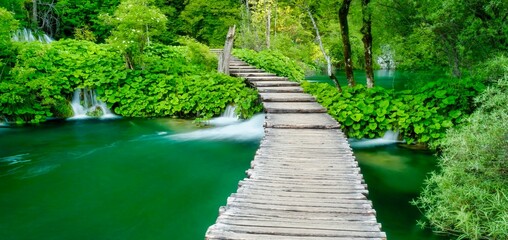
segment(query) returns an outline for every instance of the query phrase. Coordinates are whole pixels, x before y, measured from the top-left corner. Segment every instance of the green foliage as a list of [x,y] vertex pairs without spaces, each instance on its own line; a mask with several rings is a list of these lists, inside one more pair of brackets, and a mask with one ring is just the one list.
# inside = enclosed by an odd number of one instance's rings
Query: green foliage
[[237,25],[239,20],[239,1],[233,0],[219,0],[215,1],[201,0],[189,0],[181,13],[180,18],[183,23],[180,30],[181,32],[209,45],[215,47],[223,46],[228,29],[230,26]]
[[380,20],[374,22],[377,35],[380,43],[389,45],[394,48],[397,58],[403,68],[438,68],[447,67],[456,76],[461,76],[464,70],[469,68],[490,58],[494,54],[508,50],[508,22],[505,14],[508,10],[508,1],[491,0],[485,1],[478,0],[462,1],[458,0],[436,1],[402,0],[381,0],[377,2],[379,7],[375,17]]
[[20,21],[21,25],[26,25],[26,11],[24,7],[25,0],[0,0],[0,8],[3,8],[13,14],[16,20]]
[[0,7],[0,81],[8,70],[7,68],[12,64],[13,60],[14,51],[11,40],[12,34],[17,28],[19,23],[18,21],[14,19],[14,15],[10,12]]
[[[183,118],[201,118],[206,119],[220,114],[230,104],[236,104],[241,117],[249,117],[261,110],[255,91],[246,87],[242,80],[217,73],[209,70],[209,66],[197,64],[205,56],[199,55],[188,47],[171,47],[155,44],[146,49],[151,63],[147,70],[130,71],[126,81],[121,84],[114,84],[110,86],[103,86],[104,90],[98,94],[104,95],[103,100],[116,107],[115,112],[124,116],[148,117],[169,116],[175,116]],[[114,86],[119,86],[113,91]]]
[[338,92],[336,88],[328,84],[315,84],[307,82],[303,82],[302,87],[308,92],[315,96],[320,104],[327,108],[329,114],[342,124],[341,126],[348,136],[354,138],[373,138],[381,136],[388,130],[392,128],[394,120],[389,117],[392,111],[390,98],[391,98],[392,91],[377,87],[368,89],[361,85],[344,88],[342,92]]
[[293,81],[299,81],[303,80],[305,76],[303,68],[295,61],[283,55],[281,52],[272,50],[265,50],[258,52],[253,50],[243,49],[234,49],[232,54],[246,62],[264,70],[278,75],[287,77]]
[[413,203],[423,210],[430,226],[438,231],[456,233],[459,239],[508,239],[508,233],[508,115],[508,79],[505,75],[497,84],[489,88],[480,96],[476,99],[480,106],[472,115],[466,118],[462,126],[448,131],[446,137],[438,143],[443,152],[439,162],[442,171],[434,173],[426,182],[421,196]]
[[188,50],[187,52],[188,54],[187,59],[192,62],[192,64],[206,67],[206,70],[211,71],[217,69],[218,62],[217,55],[211,52],[209,47],[199,42],[192,38],[188,37],[181,37],[176,41],[185,47],[186,45]]
[[495,56],[487,61],[481,63],[474,67],[472,75],[477,79],[487,82],[491,83],[495,83],[499,79],[503,78],[508,72],[508,57],[504,55],[500,54]]
[[94,38],[100,42],[103,42],[109,34],[111,27],[104,25],[99,19],[100,14],[113,14],[114,10],[119,4],[121,0],[104,0],[100,1],[86,0],[58,0],[55,6],[58,11],[61,24],[59,30],[58,37],[62,38],[74,36],[79,40],[89,40],[93,42]]
[[29,122],[34,123],[45,121],[47,117],[69,117],[70,109],[68,102],[76,88],[96,89],[98,96],[112,108],[114,112],[123,116],[136,117],[161,117],[172,116],[190,118],[208,118],[218,115],[230,104],[235,104],[242,117],[249,117],[261,110],[255,91],[246,87],[242,80],[219,74],[206,63],[212,61],[208,48],[190,39],[183,39],[189,46],[170,47],[159,44],[151,44],[145,51],[146,67],[143,71],[126,69],[119,50],[109,45],[97,44],[88,41],[68,40],[56,41],[51,44],[27,43],[20,46],[17,64],[8,80],[0,82],[0,115],[19,123]]
[[474,106],[472,100],[476,95],[484,89],[484,84],[470,80],[439,80],[428,83],[420,89],[397,92],[377,87],[368,89],[361,85],[343,88],[343,92],[338,92],[333,86],[326,84],[312,84],[305,81],[302,85],[305,90],[316,96],[319,102],[328,109],[328,113],[338,121],[349,137],[358,138],[373,138],[381,136],[387,130],[399,131],[401,136],[409,143],[417,142],[424,144],[431,143],[444,137],[447,129],[461,122],[463,117],[472,112]]
[[51,116],[69,116],[67,100],[72,94],[75,88],[94,87],[102,83],[125,78],[125,69],[123,62],[118,53],[104,45],[98,45],[86,41],[66,40],[45,44],[35,42],[31,43],[19,44],[19,53],[16,66],[12,69],[10,79],[0,83],[0,112],[10,120],[18,122],[29,122],[36,123],[42,121]]
[[146,46],[150,44],[152,37],[162,33],[166,28],[167,18],[159,9],[150,5],[153,2],[149,0],[136,1],[138,0],[123,0],[115,11],[114,16],[106,15],[101,15],[100,18],[108,25],[112,26],[111,36],[106,41],[123,53],[127,64],[131,68],[137,66],[143,68],[144,66],[143,53]]

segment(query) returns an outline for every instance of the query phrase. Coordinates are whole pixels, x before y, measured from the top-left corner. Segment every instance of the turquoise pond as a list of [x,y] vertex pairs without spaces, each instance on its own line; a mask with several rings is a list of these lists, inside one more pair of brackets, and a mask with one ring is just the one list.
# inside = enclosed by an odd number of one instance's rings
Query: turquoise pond
[[[215,222],[219,207],[225,204],[228,196],[236,190],[238,181],[244,177],[263,134],[263,115],[245,122],[210,128],[198,128],[190,121],[171,119],[135,119],[52,121],[36,126],[18,127],[0,126],[0,240],[51,239],[203,239],[207,227]],[[435,168],[435,157],[429,153],[410,150],[399,147],[395,144],[354,148],[355,154],[362,167],[378,217],[390,239],[439,239],[427,231],[420,231],[415,224],[421,213],[407,202],[417,196],[426,173]]]

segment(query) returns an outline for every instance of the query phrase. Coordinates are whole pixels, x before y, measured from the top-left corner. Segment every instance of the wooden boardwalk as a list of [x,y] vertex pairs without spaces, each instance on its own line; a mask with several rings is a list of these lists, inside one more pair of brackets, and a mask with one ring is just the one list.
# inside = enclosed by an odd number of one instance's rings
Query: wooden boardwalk
[[215,224],[210,226],[206,234],[206,239],[325,239],[387,239],[377,220],[371,202],[367,199],[368,191],[350,147],[337,122],[328,115],[323,107],[317,103],[313,97],[304,93],[299,84],[252,67],[238,60],[233,60],[230,64],[230,71],[232,75],[245,78],[250,84],[258,89],[266,112],[265,127],[265,135],[247,173],[248,177],[240,181],[238,190],[228,198],[226,207],[220,207],[218,219]]

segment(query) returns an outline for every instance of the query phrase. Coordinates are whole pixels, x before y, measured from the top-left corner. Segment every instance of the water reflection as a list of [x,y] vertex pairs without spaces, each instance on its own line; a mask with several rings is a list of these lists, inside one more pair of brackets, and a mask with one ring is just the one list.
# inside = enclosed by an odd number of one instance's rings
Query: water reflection
[[387,234],[389,240],[412,240],[435,239],[448,239],[450,238],[435,235],[430,230],[423,230],[416,226],[417,222],[422,216],[418,209],[410,204],[411,200],[417,197],[421,189],[423,182],[431,171],[436,169],[436,157],[430,151],[414,150],[407,149],[396,144],[376,146],[368,148],[353,148],[354,153],[359,163],[368,186],[369,190],[369,199],[372,200],[377,213],[378,220],[382,223],[383,229]]

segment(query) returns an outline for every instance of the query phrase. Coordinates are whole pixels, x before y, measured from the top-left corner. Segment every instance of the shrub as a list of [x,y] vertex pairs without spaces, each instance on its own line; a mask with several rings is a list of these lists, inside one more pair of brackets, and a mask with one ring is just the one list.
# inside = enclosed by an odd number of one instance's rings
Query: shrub
[[427,144],[443,138],[447,129],[461,122],[464,116],[471,113],[474,105],[473,98],[485,87],[481,83],[466,79],[461,81],[440,80],[428,83],[419,89],[396,92],[378,87],[369,89],[360,84],[354,87],[344,87],[343,92],[339,92],[332,86],[325,83],[301,83],[305,90],[315,96],[320,104],[328,109],[328,113],[338,121],[348,136],[354,138],[373,138],[381,136],[387,130],[399,131],[401,136],[409,143],[417,142]]
[[508,108],[508,77],[505,76],[497,85],[490,87],[476,99],[480,106],[477,111],[467,118],[462,126],[448,131],[446,137],[438,143],[442,150],[442,156],[439,161],[441,171],[433,174],[426,182],[421,196],[413,203],[423,210],[428,224],[438,231],[456,233],[460,239],[508,239]]
[[34,123],[45,121],[47,117],[64,117],[69,115],[69,105],[64,103],[69,100],[76,88],[96,89],[99,98],[110,106],[115,113],[131,117],[162,117],[173,116],[189,118],[209,118],[219,114],[230,104],[236,104],[241,117],[248,117],[261,110],[255,91],[247,87],[242,80],[219,74],[210,67],[211,58],[205,46],[200,45],[198,50],[192,49],[197,43],[187,39],[187,44],[193,46],[166,46],[159,44],[151,44],[145,51],[145,69],[127,69],[120,52],[110,45],[92,43],[87,41],[65,40],[54,42],[50,44],[30,43],[20,44],[17,65],[12,69],[9,79],[0,82],[0,115],[19,123],[29,122]]

